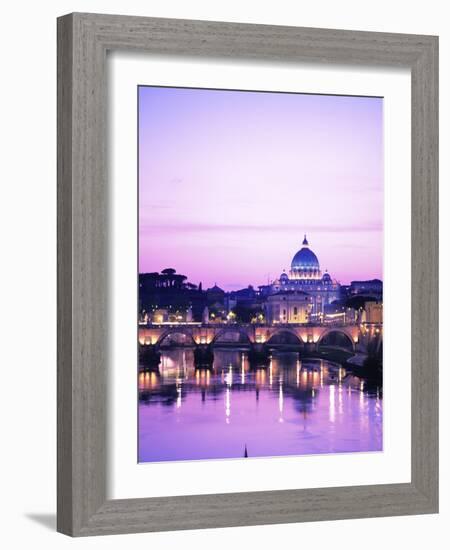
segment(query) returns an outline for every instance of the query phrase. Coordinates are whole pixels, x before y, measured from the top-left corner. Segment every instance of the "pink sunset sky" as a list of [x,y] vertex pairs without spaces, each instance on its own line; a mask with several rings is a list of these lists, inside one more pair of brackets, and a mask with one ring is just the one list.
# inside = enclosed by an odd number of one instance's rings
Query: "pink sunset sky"
[[158,271],[170,266],[187,276],[189,281],[207,288],[216,283],[226,291],[264,283],[279,276],[283,269],[289,270],[292,258],[301,245],[305,233],[323,271],[327,268],[332,277],[344,284],[356,279],[382,278],[383,238],[383,98],[151,87],[140,86],[138,90],[139,100],[139,273]]

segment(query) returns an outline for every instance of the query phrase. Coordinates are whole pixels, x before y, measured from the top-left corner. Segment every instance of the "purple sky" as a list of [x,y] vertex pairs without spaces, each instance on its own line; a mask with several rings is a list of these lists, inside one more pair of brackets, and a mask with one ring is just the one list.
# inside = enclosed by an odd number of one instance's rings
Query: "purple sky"
[[332,277],[345,284],[354,279],[382,278],[383,226],[383,99],[374,98],[169,88],[139,87],[139,269],[141,273],[172,267],[197,284],[202,280],[204,289],[216,283],[226,290],[265,283],[287,270],[306,233],[312,250],[317,254],[322,270],[328,269]]

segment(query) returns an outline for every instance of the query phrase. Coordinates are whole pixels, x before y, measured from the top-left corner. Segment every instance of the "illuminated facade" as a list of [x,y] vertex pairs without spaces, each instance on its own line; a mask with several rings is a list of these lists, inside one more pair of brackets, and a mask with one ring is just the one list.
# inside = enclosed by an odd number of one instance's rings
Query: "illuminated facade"
[[273,302],[273,295],[281,296],[284,294],[288,297],[293,292],[302,292],[308,296],[310,303],[308,317],[308,321],[294,321],[297,322],[322,322],[325,306],[340,298],[340,286],[338,282],[332,279],[328,272],[322,273],[318,259],[315,253],[310,249],[308,241],[305,234],[301,249],[294,256],[291,263],[291,267],[288,275],[285,271],[270,285],[261,288],[262,291],[268,295],[266,299],[266,304]]
[[265,316],[267,321],[271,324],[278,324],[276,323],[289,324],[308,323],[312,307],[312,299],[307,293],[297,290],[291,290],[274,293],[268,296],[265,303]]
[[365,302],[364,309],[362,315],[362,322],[367,324],[380,325],[383,323],[383,304],[380,302]]

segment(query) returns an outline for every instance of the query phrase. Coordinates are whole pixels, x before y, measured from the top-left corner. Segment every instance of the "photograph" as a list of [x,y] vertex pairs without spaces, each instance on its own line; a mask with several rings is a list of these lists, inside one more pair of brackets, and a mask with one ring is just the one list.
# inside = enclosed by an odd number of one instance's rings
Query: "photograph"
[[383,355],[383,98],[295,93],[167,87],[139,85],[138,89],[139,283],[138,338],[138,462],[154,462],[383,451],[382,379]]

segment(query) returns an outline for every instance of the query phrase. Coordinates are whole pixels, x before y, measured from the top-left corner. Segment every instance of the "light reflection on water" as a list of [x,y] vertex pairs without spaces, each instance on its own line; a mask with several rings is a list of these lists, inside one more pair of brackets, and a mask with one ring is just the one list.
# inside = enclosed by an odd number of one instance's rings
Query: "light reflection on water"
[[139,372],[139,462],[243,457],[246,446],[250,457],[295,455],[382,450],[382,402],[380,390],[368,388],[360,379],[347,374],[344,369],[326,361],[315,359],[305,359],[299,362],[297,353],[274,353],[268,368],[254,369],[250,367],[246,354],[237,349],[214,350],[214,366],[212,370],[194,369],[193,351],[189,349],[164,350],[159,368],[153,372]]

